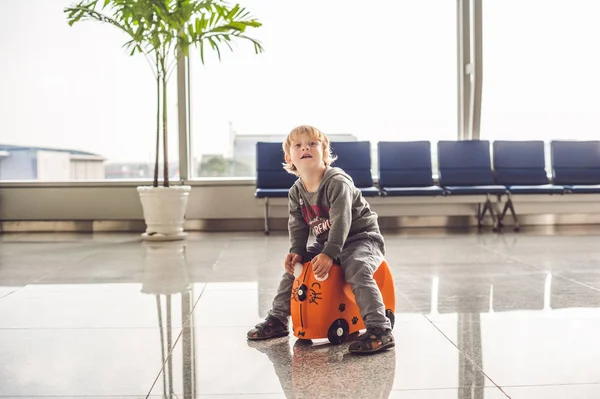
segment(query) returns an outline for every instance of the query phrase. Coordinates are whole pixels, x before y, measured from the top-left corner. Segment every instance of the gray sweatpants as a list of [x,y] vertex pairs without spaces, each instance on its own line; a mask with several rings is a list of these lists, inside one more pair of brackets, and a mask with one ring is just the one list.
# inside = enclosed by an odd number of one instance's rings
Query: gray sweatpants
[[[383,248],[383,242],[379,239],[377,234],[363,233],[359,238],[347,241],[342,250],[339,261],[345,276],[345,280],[350,286],[353,292],[363,320],[367,328],[372,327],[391,328],[391,324],[385,314],[385,308],[380,290],[372,276],[384,259]],[[285,272],[282,278],[269,315],[275,317],[287,325],[290,314],[290,300],[294,279],[293,275]],[[320,253],[323,248],[321,244],[315,243],[307,248],[310,259]]]

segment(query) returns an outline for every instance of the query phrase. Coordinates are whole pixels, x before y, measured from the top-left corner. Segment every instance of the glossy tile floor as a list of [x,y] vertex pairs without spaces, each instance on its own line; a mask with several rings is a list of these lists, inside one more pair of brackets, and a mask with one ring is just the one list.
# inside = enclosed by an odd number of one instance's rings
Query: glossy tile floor
[[395,280],[397,303],[394,350],[367,358],[347,355],[348,341],[338,347],[319,340],[311,346],[298,346],[294,337],[249,344],[244,333],[265,316],[282,272],[282,260],[287,248],[287,237],[283,234],[266,237],[259,233],[192,233],[185,242],[144,243],[137,234],[12,234],[0,235],[0,397],[65,397],[310,398],[321,397],[441,399],[558,398],[600,398],[600,228],[538,229],[504,235],[410,230],[397,234],[387,233],[388,258]]

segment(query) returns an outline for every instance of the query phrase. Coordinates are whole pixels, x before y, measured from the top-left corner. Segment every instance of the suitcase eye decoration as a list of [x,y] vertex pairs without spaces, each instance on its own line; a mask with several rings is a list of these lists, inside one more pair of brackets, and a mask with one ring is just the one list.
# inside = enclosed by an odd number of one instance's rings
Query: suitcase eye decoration
[[[310,294],[310,298],[309,303],[314,303],[318,305],[318,301],[322,299],[321,294],[322,296],[322,292],[320,292],[321,288],[321,285],[317,282],[316,282],[311,285]],[[318,289],[319,291],[316,290]]]
[[302,284],[293,288],[292,289],[292,294],[291,298],[293,301],[300,302],[304,302],[307,298],[309,294],[308,289],[308,287],[304,284]]
[[292,293],[291,298],[294,301],[299,302],[303,301],[306,297],[306,287],[303,283],[302,285],[298,280],[296,280],[292,289]]

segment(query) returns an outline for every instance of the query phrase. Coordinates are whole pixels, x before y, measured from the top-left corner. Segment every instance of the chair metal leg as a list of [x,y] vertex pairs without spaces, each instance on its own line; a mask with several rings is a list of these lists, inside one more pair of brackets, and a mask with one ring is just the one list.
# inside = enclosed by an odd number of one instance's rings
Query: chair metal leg
[[519,222],[518,224],[518,219],[514,206],[511,196],[508,193],[508,197],[501,216],[501,220],[503,219],[506,214],[507,211],[510,210],[512,218],[513,218],[514,226],[514,231],[519,231],[520,229]]
[[494,209],[497,216],[497,231],[500,231],[504,225],[503,226],[503,221],[504,213],[500,211],[500,209],[496,205],[500,204],[501,206],[502,202],[502,195],[500,194],[501,195],[497,195],[497,201],[494,205]]
[[491,201],[490,195],[488,194],[486,199],[486,203],[488,207],[490,215],[492,219],[492,223],[493,231],[498,231],[499,225],[498,227],[498,222],[497,215],[495,211],[494,206]]
[[504,205],[502,212],[500,216],[500,222],[502,223],[503,220],[507,212],[512,201],[511,201],[510,197],[509,197]]
[[266,235],[270,234],[269,230],[268,217],[269,219],[268,206],[269,198],[267,197],[265,197],[265,210],[264,227],[265,229],[264,234]]
[[490,199],[490,195],[488,194],[486,198],[486,200],[482,210],[480,212],[481,206],[482,205],[478,204],[478,228],[481,229],[483,225],[483,220],[487,211],[488,212],[492,218],[494,231],[496,231],[498,227],[496,217],[491,200]]

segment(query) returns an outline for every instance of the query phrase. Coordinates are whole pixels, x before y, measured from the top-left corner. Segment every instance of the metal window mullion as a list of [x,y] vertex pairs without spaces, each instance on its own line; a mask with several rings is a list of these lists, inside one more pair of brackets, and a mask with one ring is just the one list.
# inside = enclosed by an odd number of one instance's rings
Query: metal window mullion
[[480,137],[481,117],[482,95],[483,66],[482,47],[482,0],[471,0],[473,3],[473,14],[472,18],[473,28],[471,38],[473,45],[473,66],[472,70],[474,75],[473,84],[473,93],[471,107],[472,112],[471,115],[471,138],[479,141]]
[[471,96],[471,82],[468,69],[471,63],[471,55],[470,42],[471,38],[470,31],[470,0],[457,0],[457,53],[458,65],[457,69],[458,75],[458,129],[457,140],[463,140],[471,138],[470,108]]

